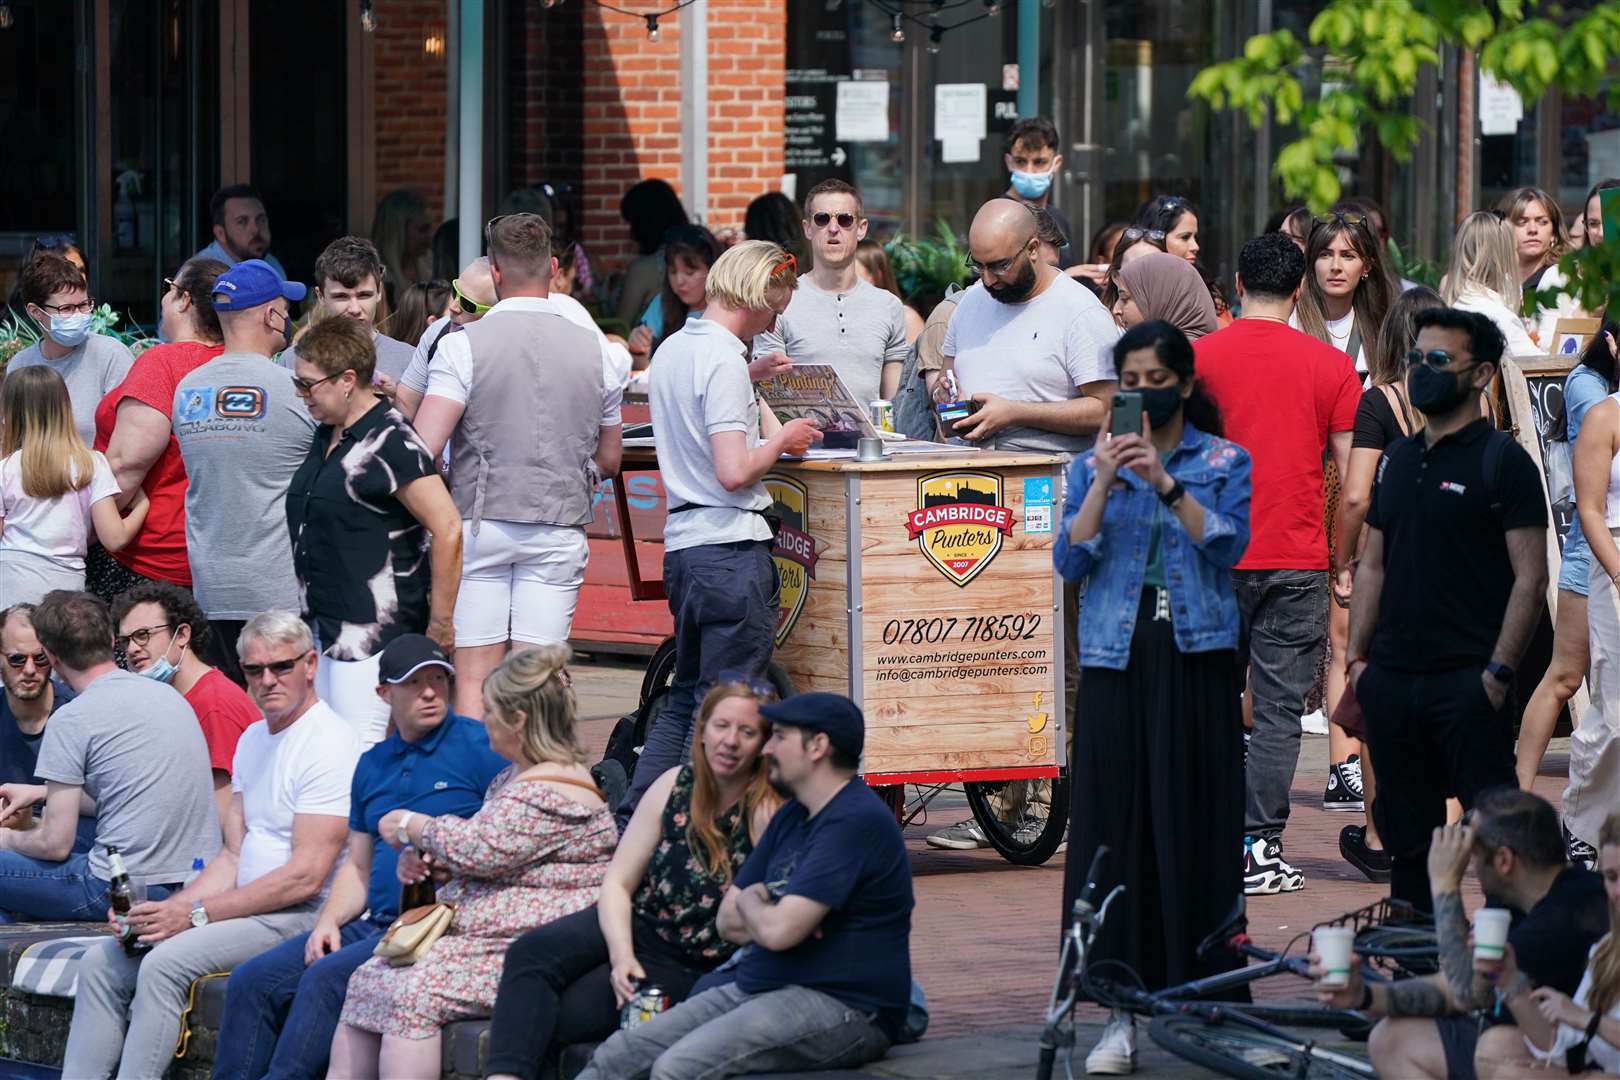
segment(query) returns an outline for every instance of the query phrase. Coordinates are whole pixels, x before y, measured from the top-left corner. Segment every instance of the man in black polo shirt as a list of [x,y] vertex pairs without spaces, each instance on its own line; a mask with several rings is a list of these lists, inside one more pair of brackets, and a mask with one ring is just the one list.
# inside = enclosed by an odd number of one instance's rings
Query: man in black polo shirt
[[1478,396],[1497,373],[1505,339],[1488,318],[1471,312],[1443,307],[1418,314],[1416,347],[1407,359],[1411,403],[1427,417],[1425,429],[1391,444],[1380,463],[1367,521],[1367,541],[1356,575],[1347,669],[1366,718],[1367,736],[1379,777],[1374,819],[1393,860],[1391,895],[1427,909],[1431,904],[1426,859],[1431,832],[1445,822],[1445,797],[1453,793],[1470,809],[1485,790],[1516,785],[1509,700],[1516,666],[1530,638],[1545,599],[1547,507],[1536,467],[1523,449],[1478,416]]

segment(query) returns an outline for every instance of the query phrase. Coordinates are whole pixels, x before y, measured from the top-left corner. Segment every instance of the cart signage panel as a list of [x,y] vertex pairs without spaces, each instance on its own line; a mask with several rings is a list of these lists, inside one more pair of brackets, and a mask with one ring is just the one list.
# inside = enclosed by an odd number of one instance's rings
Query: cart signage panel
[[1002,549],[1003,538],[1012,534],[1013,512],[1004,503],[1002,477],[997,473],[974,470],[956,470],[922,475],[917,482],[917,508],[907,515],[906,523],[910,539],[916,540],[923,555],[939,572],[960,588],[966,586],[986,568]]
[[810,581],[815,578],[816,544],[809,531],[808,494],[806,487],[796,480],[773,474],[766,477],[765,486],[773,501],[772,510],[781,520],[772,553],[780,581],[780,602],[775,643],[780,648],[791,633],[804,607]]

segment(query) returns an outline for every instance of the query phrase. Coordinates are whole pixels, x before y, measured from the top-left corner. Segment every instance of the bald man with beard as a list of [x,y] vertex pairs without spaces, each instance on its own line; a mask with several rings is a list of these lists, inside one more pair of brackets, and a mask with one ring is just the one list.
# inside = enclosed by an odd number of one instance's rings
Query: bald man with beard
[[487,256],[479,256],[463,267],[455,280],[447,316],[436,321],[424,331],[411,362],[397,384],[394,397],[395,407],[408,419],[413,420],[427,389],[428,367],[444,335],[478,320],[497,299]]

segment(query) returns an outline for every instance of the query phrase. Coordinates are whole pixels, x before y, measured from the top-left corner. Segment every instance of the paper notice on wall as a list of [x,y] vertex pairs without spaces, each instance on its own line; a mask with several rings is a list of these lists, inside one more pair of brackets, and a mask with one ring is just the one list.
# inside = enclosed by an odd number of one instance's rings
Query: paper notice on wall
[[890,132],[889,119],[890,84],[886,81],[868,81],[846,80],[837,84],[835,119],[835,137],[837,142],[883,142],[888,140]]
[[934,138],[949,145],[953,142],[971,141],[976,142],[985,138],[987,133],[987,87],[982,83],[963,83],[959,84],[939,84],[935,86],[935,127]]
[[1514,135],[1517,131],[1518,125],[1524,114],[1523,102],[1516,89],[1482,71],[1479,76],[1478,110],[1481,134],[1485,136]]
[[980,155],[981,141],[977,139],[961,138],[948,138],[942,141],[941,162],[946,163],[963,163],[978,162]]

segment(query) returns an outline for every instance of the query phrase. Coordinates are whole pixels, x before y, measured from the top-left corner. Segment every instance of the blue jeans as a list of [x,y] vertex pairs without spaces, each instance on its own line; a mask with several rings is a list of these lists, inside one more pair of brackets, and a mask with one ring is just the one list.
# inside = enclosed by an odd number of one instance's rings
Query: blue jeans
[[0,851],[0,924],[28,921],[71,921],[106,922],[108,907],[108,883],[91,874],[88,853],[79,852],[60,862],[39,860],[10,850]]
[[778,616],[779,586],[768,540],[696,546],[665,554],[663,577],[674,622],[676,661],[669,693],[649,732],[624,802],[617,812],[622,829],[650,785],[666,771],[689,760],[696,706],[720,674],[756,680],[763,678],[771,658]]
[[377,939],[386,928],[359,918],[341,927],[342,948],[306,967],[303,956],[309,934],[297,935],[237,967],[230,975],[212,1076],[216,1080],[258,1080],[262,1077],[287,1078],[315,1078],[325,1075],[332,1040],[338,1024],[350,974],[371,957]]

